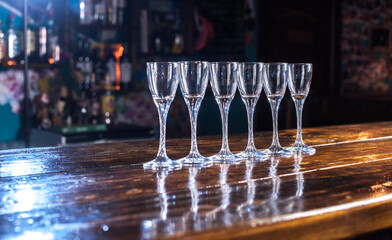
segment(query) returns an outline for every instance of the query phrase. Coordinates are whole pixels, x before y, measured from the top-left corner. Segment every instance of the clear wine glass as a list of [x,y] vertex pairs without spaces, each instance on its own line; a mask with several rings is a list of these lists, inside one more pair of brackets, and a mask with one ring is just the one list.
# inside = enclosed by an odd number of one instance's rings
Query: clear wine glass
[[219,106],[222,122],[222,146],[220,152],[210,157],[214,162],[236,162],[242,159],[241,158],[231,153],[229,149],[228,140],[228,116],[230,105],[235,95],[236,90],[237,86],[238,63],[234,62],[212,62],[210,72],[211,76],[210,80],[214,96]]
[[200,106],[205,94],[208,82],[210,66],[209,62],[201,61],[197,61],[193,62],[189,61],[189,62],[179,62],[180,74],[180,83],[181,91],[183,95],[185,101],[188,108],[190,118],[191,126],[191,149],[189,154],[185,157],[179,160],[182,164],[186,166],[199,165],[211,165],[212,161],[205,157],[200,154],[197,147],[197,119]]
[[178,63],[172,62],[147,62],[147,75],[149,86],[154,102],[158,109],[160,125],[160,138],[158,154],[155,159],[142,165],[146,168],[158,169],[163,168],[181,168],[181,163],[174,161],[167,156],[166,149],[166,122],[168,111],[173,100],[178,86],[179,76],[179,72]]
[[298,63],[294,64],[289,64],[289,77],[288,83],[291,96],[295,104],[297,121],[297,132],[296,139],[294,145],[286,149],[294,153],[299,152],[306,154],[315,154],[316,150],[313,148],[305,145],[303,141],[302,134],[302,113],[304,102],[308,94],[310,88],[313,69],[312,64],[308,63]]
[[278,137],[278,112],[281,100],[284,96],[287,87],[288,63],[266,63],[263,68],[264,84],[264,90],[266,94],[271,107],[273,124],[273,138],[271,146],[263,152],[269,155],[278,155],[287,156],[291,155],[291,152],[285,149],[280,145]]
[[246,149],[242,152],[237,154],[236,155],[242,158],[249,159],[261,159],[267,155],[256,149],[254,142],[253,132],[253,128],[254,120],[253,122],[255,107],[256,105],[262,90],[263,82],[262,74],[263,68],[263,63],[257,62],[247,62],[245,63],[239,63],[238,68],[238,88],[243,101],[246,107],[247,112],[248,124],[248,141]]

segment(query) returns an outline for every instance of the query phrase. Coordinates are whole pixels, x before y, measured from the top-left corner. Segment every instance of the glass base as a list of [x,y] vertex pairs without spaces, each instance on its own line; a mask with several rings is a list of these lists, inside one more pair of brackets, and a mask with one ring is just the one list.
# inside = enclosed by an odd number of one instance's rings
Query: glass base
[[205,157],[198,153],[190,153],[189,155],[185,157],[178,160],[183,166],[198,167],[196,166],[205,167],[210,166],[214,163],[210,159]]
[[249,149],[247,148],[242,152],[235,154],[237,156],[243,159],[261,160],[266,158],[267,156],[266,154],[261,151],[258,150],[254,148],[253,149]]
[[290,151],[278,145],[271,145],[269,148],[263,151],[262,152],[266,155],[270,156],[273,155],[277,155],[285,157],[288,157],[292,155],[293,153]]
[[158,156],[153,160],[143,164],[143,168],[146,169],[154,169],[152,170],[159,169],[178,169],[182,167],[182,164],[167,157],[164,157]]
[[289,151],[293,153],[297,153],[306,154],[312,155],[316,153],[316,149],[315,149],[304,144],[294,144],[294,145],[286,149]]
[[213,161],[215,163],[237,163],[241,162],[242,158],[237,156],[229,151],[230,150],[221,150],[220,152],[214,155],[209,157],[209,159]]

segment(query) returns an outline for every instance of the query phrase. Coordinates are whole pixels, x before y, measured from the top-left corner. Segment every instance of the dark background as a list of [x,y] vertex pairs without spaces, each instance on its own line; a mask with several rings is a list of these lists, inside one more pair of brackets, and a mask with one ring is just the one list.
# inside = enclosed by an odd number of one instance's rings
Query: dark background
[[[77,0],[60,1],[54,0],[53,4],[55,23],[60,33],[59,40],[63,52],[70,57],[75,51],[75,37],[81,33],[92,39],[99,39],[103,30],[115,31],[115,36],[111,42],[129,42],[132,65],[132,92],[148,92],[145,68],[146,61],[164,61],[197,60],[217,61],[308,62],[313,63],[314,69],[311,90],[304,106],[304,127],[370,122],[375,121],[387,121],[392,119],[391,109],[392,93],[388,90],[363,89],[350,82],[354,73],[360,76],[362,72],[356,73],[357,66],[377,66],[380,56],[386,56],[387,66],[390,62],[389,52],[390,36],[382,52],[372,51],[370,43],[352,40],[347,29],[369,29],[363,32],[363,38],[368,39],[376,36],[370,36],[374,27],[382,28],[389,33],[390,23],[381,12],[389,13],[392,9],[388,1],[378,0],[325,0],[321,1],[303,0],[296,1],[284,0],[263,0],[257,1],[231,0],[189,0],[185,1],[169,0],[127,1],[126,20],[123,26],[112,27],[96,25],[83,26],[78,23]],[[169,39],[172,33],[167,30],[177,23],[162,17],[158,20],[164,27],[163,31],[156,28],[156,14],[162,12],[170,4],[180,18],[178,31],[184,38],[184,50],[177,54],[154,50],[153,39],[159,34]],[[221,134],[221,121],[217,105],[209,87],[200,110],[198,130],[198,135],[212,135]],[[188,113],[179,90],[169,113],[168,137],[190,137]],[[229,133],[242,133],[247,131],[247,122],[244,106],[238,93],[230,108]],[[287,90],[279,111],[279,129],[295,128],[296,124],[294,105]],[[255,125],[255,131],[272,130],[271,110],[263,93],[257,106]],[[214,34],[202,49],[194,49],[199,35],[196,29],[194,19],[195,12],[207,19],[213,27]],[[141,52],[140,14],[144,9],[149,15],[148,52]],[[34,6],[44,8],[49,0],[34,0],[30,4],[31,15],[37,17],[40,13],[34,10]],[[370,19],[385,19],[379,22],[366,22],[362,16],[370,13],[372,9],[376,12],[380,9],[380,16],[372,12]],[[345,39],[349,39],[349,45],[353,46],[355,54],[348,54],[342,47]],[[21,10],[22,1],[7,1],[3,1]],[[351,56],[363,55],[360,64]],[[1,18],[4,23],[8,13],[3,9]],[[18,139],[25,139],[25,132],[21,130]],[[255,7],[249,10],[249,3]],[[29,118],[34,119],[34,111]],[[390,84],[387,78],[384,84]],[[32,123],[33,129],[38,127]]]

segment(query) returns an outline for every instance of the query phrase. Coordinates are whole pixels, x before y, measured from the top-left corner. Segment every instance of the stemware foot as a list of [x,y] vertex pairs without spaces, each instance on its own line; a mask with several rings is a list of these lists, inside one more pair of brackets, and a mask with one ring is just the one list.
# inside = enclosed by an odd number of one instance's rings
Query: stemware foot
[[268,157],[267,156],[267,155],[261,151],[260,151],[256,149],[245,149],[244,151],[239,153],[235,154],[236,156],[241,158],[244,159],[258,160],[262,160]]
[[214,155],[209,157],[209,159],[216,163],[231,163],[236,164],[241,162],[242,160],[242,158],[238,156],[237,156],[229,151],[227,151],[221,150],[220,152]]
[[292,155],[293,153],[286,149],[280,146],[270,146],[269,148],[261,152],[269,156],[273,155],[277,155],[285,157],[288,157]]
[[297,153],[306,154],[312,155],[316,153],[316,149],[311,147],[304,144],[294,144],[294,145],[286,149],[289,151],[293,153]]
[[182,164],[167,157],[157,157],[153,160],[143,164],[143,168],[146,169],[178,169],[182,167]]
[[197,153],[197,154],[190,153],[189,155],[185,157],[178,160],[183,166],[196,167],[198,166],[203,167],[207,167],[212,165],[213,164],[212,160]]

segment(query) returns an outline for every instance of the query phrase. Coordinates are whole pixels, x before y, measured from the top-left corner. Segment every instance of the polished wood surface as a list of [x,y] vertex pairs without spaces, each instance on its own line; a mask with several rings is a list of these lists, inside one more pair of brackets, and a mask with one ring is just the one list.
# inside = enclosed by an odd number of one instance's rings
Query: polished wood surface
[[[350,237],[392,226],[392,122],[338,126],[304,129],[304,142],[318,149],[314,156],[296,156],[281,159],[274,157],[261,161],[244,161],[236,165],[220,164],[205,168],[184,168],[172,171],[163,170],[157,171],[143,170],[142,163],[152,159],[157,152],[158,142],[153,140],[90,145],[0,151],[0,239],[131,239],[178,238],[229,239],[233,238],[264,239],[302,239],[311,238],[324,239]],[[190,139],[170,139],[167,143],[168,155],[174,159],[185,156],[189,151]],[[221,136],[198,138],[200,153],[208,156],[220,151]],[[245,135],[229,135],[230,149],[237,153],[245,148],[247,140]],[[256,146],[261,149],[268,147],[271,140],[271,132],[255,133]],[[295,137],[295,130],[280,131],[280,139],[283,146],[293,144]]]

